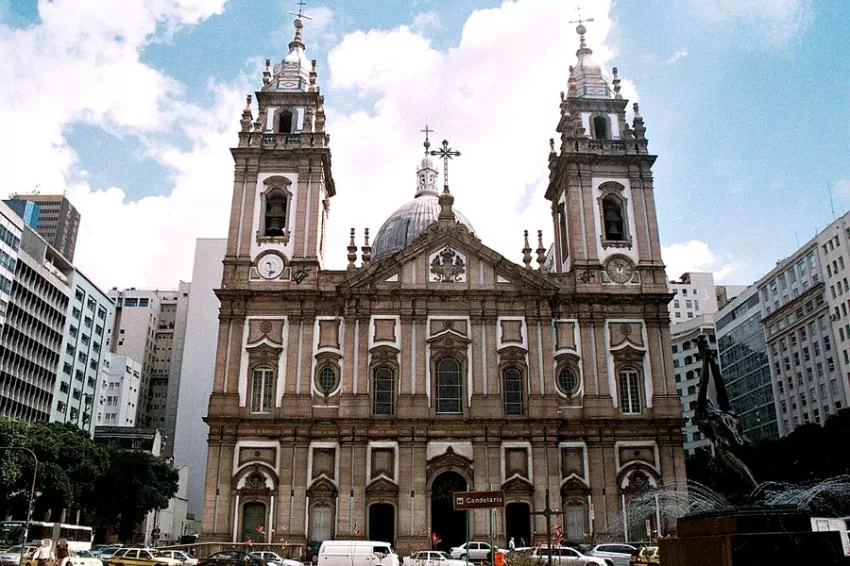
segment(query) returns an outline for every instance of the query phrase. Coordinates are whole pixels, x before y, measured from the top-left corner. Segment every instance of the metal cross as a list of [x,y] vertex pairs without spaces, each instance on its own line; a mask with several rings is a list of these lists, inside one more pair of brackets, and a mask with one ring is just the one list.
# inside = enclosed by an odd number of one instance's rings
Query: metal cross
[[428,125],[426,119],[426,124],[425,129],[421,130],[420,131],[420,132],[425,133],[426,137],[424,144],[426,154],[428,154],[430,146],[431,145],[429,139],[429,134],[434,132],[434,130],[430,129]]
[[582,26],[584,22],[591,22],[596,21],[592,18],[588,18],[583,20],[581,17],[581,7],[577,5],[576,9],[578,14],[578,19],[576,20],[571,21],[567,22],[571,24],[576,23]]
[[289,11],[288,13],[294,15],[300,19],[312,19],[312,18],[304,14],[305,0],[299,0],[298,5],[299,3],[299,10],[297,13]]
[[458,151],[455,151],[450,148],[447,140],[443,140],[442,144],[439,150],[434,150],[430,152],[430,155],[440,157],[444,162],[444,189],[448,191],[448,161],[454,157],[458,157],[462,154]]

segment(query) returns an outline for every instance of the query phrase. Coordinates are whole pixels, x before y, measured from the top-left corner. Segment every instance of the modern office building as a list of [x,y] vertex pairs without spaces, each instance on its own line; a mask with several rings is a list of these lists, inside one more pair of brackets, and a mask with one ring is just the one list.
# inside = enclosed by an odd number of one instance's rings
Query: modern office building
[[68,307],[58,368],[57,386],[54,392],[52,421],[71,422],[93,435],[96,427],[101,385],[101,372],[105,368],[103,364],[108,348],[108,343],[114,311],[113,301],[79,270],[72,270],[70,285],[73,291]]
[[[71,293],[71,280],[73,276],[73,266],[27,226],[23,226],[16,264],[14,282],[1,281],[4,288],[12,285],[5,321],[0,332],[0,414],[29,421],[49,421],[54,414],[54,391],[62,385],[57,383],[57,366],[63,355],[64,332]],[[14,244],[15,236],[10,236],[8,241]]]
[[[164,457],[174,457],[177,417],[179,406],[183,357],[185,349],[187,319],[191,293],[192,283],[180,281],[178,285],[177,296],[177,301],[174,307],[174,315],[168,326],[173,325],[173,330],[170,334],[164,333],[158,335],[158,345],[161,335],[163,345],[158,347],[165,347],[165,343],[170,350],[160,350],[164,363],[167,358],[170,362],[167,385],[164,428],[165,440],[163,451]],[[196,426],[202,431],[202,426],[199,421]],[[160,321],[160,328],[164,323]]]
[[723,307],[717,314],[715,324],[719,356],[718,360],[726,386],[732,408],[738,413],[743,431],[750,441],[757,442],[766,438],[775,438],[779,436],[775,396],[767,345],[765,340],[760,295],[756,286],[751,286]]
[[8,311],[11,292],[16,275],[16,267],[24,225],[23,221],[14,211],[4,204],[0,204],[0,325],[4,324]]
[[102,384],[100,395],[100,408],[98,414],[98,426],[121,427],[136,427],[140,393],[141,371],[141,365],[128,356],[109,353],[104,360],[101,374]]
[[40,207],[36,202],[25,200],[7,199],[2,202],[7,204],[18,216],[20,216],[27,225],[34,230],[37,229]]
[[80,222],[80,214],[64,195],[12,194],[10,200],[27,201],[35,203],[40,207],[37,219],[36,230],[43,238],[69,261],[73,262]]
[[[226,239],[198,239],[196,243],[191,286],[187,311],[186,325],[179,384],[177,421],[174,436],[174,458],[176,466],[188,466],[188,501],[189,511],[200,517],[203,512],[204,483],[207,461],[207,443],[197,441],[206,436],[209,430],[203,419],[207,413],[207,404],[198,400],[208,399],[213,389],[213,376],[215,372],[215,354],[218,338],[217,326],[220,309],[220,302],[214,291],[220,286],[223,272],[223,260],[226,250]],[[179,344],[179,338],[176,332],[174,344]]]

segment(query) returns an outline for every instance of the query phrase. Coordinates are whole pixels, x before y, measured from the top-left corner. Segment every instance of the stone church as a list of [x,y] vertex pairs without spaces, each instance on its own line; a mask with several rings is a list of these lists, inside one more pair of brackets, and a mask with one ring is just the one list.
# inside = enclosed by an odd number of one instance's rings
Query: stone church
[[[307,548],[326,539],[355,538],[390,541],[400,553],[428,547],[435,532],[441,549],[468,540],[535,543],[546,538],[547,520],[571,542],[647,539],[647,526],[664,529],[664,511],[635,503],[652,488],[682,489],[685,476],[681,411],[673,377],[666,277],[659,242],[651,166],[657,158],[648,152],[646,129],[636,103],[630,124],[615,68],[609,80],[594,61],[579,24],[579,48],[552,122],[560,137],[550,142],[548,191],[555,241],[548,246],[538,234],[526,235],[521,265],[487,246],[459,210],[440,169],[440,150],[427,147],[411,185],[412,200],[400,206],[370,239],[351,232],[347,269],[326,270],[326,226],[335,189],[324,107],[315,64],[306,58],[300,16],[286,58],[273,65],[267,61],[253,116],[251,96],[242,115],[238,146],[232,149],[235,179],[223,276],[215,377],[206,420],[209,428],[203,535],[207,541],[289,542]],[[504,506],[467,512],[453,510],[452,493],[460,491],[503,491]]]

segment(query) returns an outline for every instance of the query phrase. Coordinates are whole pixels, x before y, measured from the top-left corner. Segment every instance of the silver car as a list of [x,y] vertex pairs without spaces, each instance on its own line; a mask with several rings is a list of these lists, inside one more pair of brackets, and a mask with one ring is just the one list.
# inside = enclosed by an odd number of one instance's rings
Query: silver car
[[606,543],[597,545],[587,554],[593,556],[610,559],[616,566],[629,566],[630,557],[637,548],[624,543]]

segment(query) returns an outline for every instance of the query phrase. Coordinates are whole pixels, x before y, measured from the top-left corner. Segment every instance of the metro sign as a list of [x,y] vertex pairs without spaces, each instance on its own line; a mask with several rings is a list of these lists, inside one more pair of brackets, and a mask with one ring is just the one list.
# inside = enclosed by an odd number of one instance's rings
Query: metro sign
[[488,508],[501,507],[505,505],[504,493],[501,491],[482,491],[478,492],[472,491],[467,492],[453,492],[453,502],[454,510],[462,510],[480,508]]

